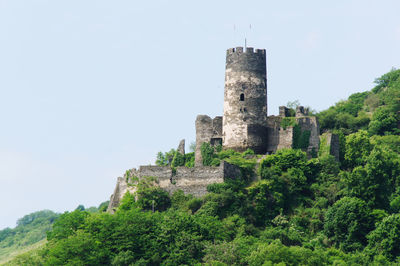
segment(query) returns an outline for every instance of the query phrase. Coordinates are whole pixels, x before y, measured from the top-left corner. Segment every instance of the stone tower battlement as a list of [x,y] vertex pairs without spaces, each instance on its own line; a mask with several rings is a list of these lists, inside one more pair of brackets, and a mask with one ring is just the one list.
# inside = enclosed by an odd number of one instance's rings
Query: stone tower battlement
[[253,149],[256,153],[261,153],[265,152],[266,146],[266,128],[265,128],[267,116],[267,87],[266,54],[264,49],[254,49],[250,47],[246,49],[242,47],[232,48],[227,50],[226,57],[225,85],[224,94],[224,109],[222,133],[223,139],[223,146],[227,148],[231,148],[239,151],[243,151],[249,148]]
[[266,52],[266,50],[264,49],[255,49],[251,47],[247,47],[245,50],[243,47],[237,47],[235,48],[231,48],[227,49],[227,54],[231,54],[236,52],[239,53],[244,53],[242,52],[250,53],[265,54]]

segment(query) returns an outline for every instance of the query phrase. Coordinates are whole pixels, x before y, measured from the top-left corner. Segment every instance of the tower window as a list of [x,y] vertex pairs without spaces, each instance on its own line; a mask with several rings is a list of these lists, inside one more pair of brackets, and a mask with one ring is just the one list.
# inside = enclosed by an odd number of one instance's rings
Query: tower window
[[240,94],[240,101],[244,101],[244,94],[242,94],[244,93]]

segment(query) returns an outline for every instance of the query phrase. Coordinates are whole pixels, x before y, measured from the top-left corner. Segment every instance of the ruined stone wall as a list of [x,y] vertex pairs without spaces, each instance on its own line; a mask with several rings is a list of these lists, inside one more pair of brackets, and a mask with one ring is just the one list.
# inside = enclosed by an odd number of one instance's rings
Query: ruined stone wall
[[279,131],[279,142],[276,150],[288,148],[292,148],[293,142],[293,127],[288,127],[285,129],[284,129],[281,127]]
[[304,117],[296,117],[297,124],[299,125],[302,131],[306,131],[306,130],[310,131],[309,145],[307,149],[307,153],[311,154],[313,151],[317,153],[319,148],[319,144],[320,138],[319,140],[320,133],[319,124],[316,116],[306,116]]
[[113,193],[110,198],[110,201],[107,210],[107,212],[112,213],[114,213],[115,209],[118,207],[121,200],[127,191],[133,194],[136,190],[136,187],[133,187],[129,186],[125,176],[123,177],[118,177],[117,179],[117,183]]
[[[269,153],[274,152],[279,149],[288,148],[293,148],[293,135],[294,133],[293,126],[290,126],[285,129],[281,127],[282,116],[269,116],[267,119],[267,152]],[[305,111],[302,109],[298,110],[297,117],[293,118],[298,125],[299,125],[302,132],[306,131],[310,131],[309,145],[307,149],[307,153],[311,154],[314,149],[314,152],[318,152],[319,144],[319,124],[317,118],[313,116],[305,116]],[[283,107],[279,107],[283,114],[285,110]]]
[[279,116],[282,117],[288,117],[289,115],[289,108],[288,108],[285,106],[279,106]]
[[205,142],[211,143],[213,145],[222,144],[222,117],[218,116],[213,119],[206,115],[198,115],[195,122],[196,130],[196,139],[195,162],[195,166],[202,166],[201,145]]
[[330,144],[330,155],[334,156],[337,161],[341,160],[340,159],[340,148],[339,135],[331,133],[329,133],[327,137],[328,144],[329,142]]
[[[177,167],[175,174],[174,174],[169,166],[141,166],[139,170],[133,169],[129,170],[129,176],[137,177],[139,180],[148,177],[155,177],[155,184],[171,194],[178,190],[183,190],[185,194],[191,194],[198,197],[205,195],[207,192],[207,185],[215,183],[222,183],[225,179],[232,178],[240,178],[241,176],[239,168],[224,161],[222,161],[219,167],[204,166],[191,168],[183,167]],[[114,209],[118,206],[123,196],[126,192],[134,193],[136,190],[136,186],[137,182],[125,177],[119,177],[117,183],[114,193],[111,197],[108,211],[112,213]]]
[[253,149],[256,153],[264,153],[266,150],[266,141],[267,131],[266,127],[267,107],[266,63],[265,49],[259,49],[247,48],[245,51],[242,46],[236,48],[228,49],[226,56],[226,66],[225,79],[224,102],[223,131],[223,146],[226,148],[231,148],[239,151],[243,151],[249,148]]
[[319,156],[323,156],[324,155],[329,154],[335,157],[335,158],[338,162],[340,159],[340,147],[339,136],[330,132],[326,132],[320,136]]
[[280,125],[282,118],[283,117],[277,116],[269,116],[267,119],[267,153],[271,154],[272,153],[276,151],[278,147],[280,139],[280,131],[281,127]]

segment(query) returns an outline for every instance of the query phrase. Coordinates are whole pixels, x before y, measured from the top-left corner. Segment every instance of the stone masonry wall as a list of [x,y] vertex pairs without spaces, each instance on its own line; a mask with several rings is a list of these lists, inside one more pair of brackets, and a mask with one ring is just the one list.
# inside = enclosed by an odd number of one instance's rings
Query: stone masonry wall
[[330,155],[334,156],[337,161],[339,161],[339,152],[340,148],[339,137],[337,134],[329,133],[329,132],[324,134],[326,138],[327,143],[330,147],[329,149]]
[[272,153],[276,151],[279,143],[280,124],[282,119],[280,116],[269,116],[267,119],[267,153]]
[[279,143],[276,150],[288,148],[292,148],[293,142],[293,127],[287,127],[286,129],[280,128],[279,133]]
[[[240,178],[241,176],[239,168],[226,162],[222,161],[219,167],[204,166],[191,168],[183,167],[177,167],[175,175],[169,166],[141,166],[139,170],[133,169],[129,170],[130,176],[134,176],[140,179],[147,177],[155,177],[157,185],[166,191],[171,194],[178,190],[183,190],[185,194],[191,194],[198,197],[205,195],[207,192],[207,185],[214,183],[222,183],[225,179],[232,178]],[[126,192],[134,193],[136,189],[134,182],[131,180],[127,180],[126,176],[122,178],[118,178],[117,184],[114,193],[111,197],[110,202],[107,210],[112,213],[114,209],[118,206],[120,201]],[[129,185],[129,183],[133,183],[133,185]]]
[[[287,148],[292,148],[293,144],[293,127],[288,127],[284,130],[280,125],[283,117],[279,116],[269,116],[267,119],[267,152],[270,153],[280,149]],[[309,146],[307,149],[307,151],[310,155],[313,150],[318,153],[319,143],[319,124],[317,118],[313,116],[299,116],[295,118],[297,123],[300,127],[302,131],[310,130]]]
[[317,117],[313,116],[305,116],[303,117],[296,117],[296,120],[300,127],[302,131],[304,131],[309,130],[310,132],[309,145],[307,149],[308,154],[310,154],[314,149],[314,152],[318,152],[320,138],[319,140],[319,132],[320,134],[318,119],[317,121]]
[[195,166],[202,166],[201,146],[205,141],[212,144],[216,144],[217,140],[221,140],[218,142],[222,142],[222,117],[218,116],[213,119],[206,115],[198,115],[196,119],[195,125],[196,129],[196,139],[195,162]]
[[256,153],[264,153],[266,148],[266,130],[265,126],[267,113],[267,97],[266,74],[266,57],[264,49],[256,49],[255,51],[250,47],[245,50],[241,47],[227,49],[226,61],[224,100],[223,133],[223,146],[226,148],[231,148],[238,151],[243,151],[249,148],[253,149]]

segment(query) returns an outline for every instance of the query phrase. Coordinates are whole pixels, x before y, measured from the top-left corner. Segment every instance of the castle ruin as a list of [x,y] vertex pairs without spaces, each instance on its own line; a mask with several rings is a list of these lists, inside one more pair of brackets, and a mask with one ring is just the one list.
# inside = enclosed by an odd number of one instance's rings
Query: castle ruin
[[[224,94],[223,116],[218,116],[213,119],[206,115],[198,115],[195,122],[196,132],[195,168],[178,167],[174,173],[169,166],[141,166],[138,170],[134,169],[129,170],[123,178],[118,178],[117,185],[110,200],[108,211],[112,212],[118,205],[123,195],[127,192],[134,193],[136,188],[130,185],[132,175],[139,179],[149,176],[154,177],[158,186],[171,193],[179,189],[196,196],[201,196],[207,193],[207,185],[213,183],[221,183],[227,178],[240,178],[240,170],[235,166],[223,161],[219,167],[203,166],[201,151],[202,144],[206,142],[214,146],[221,145],[225,149],[231,149],[241,152],[251,148],[256,154],[270,154],[284,148],[299,148],[307,152],[310,157],[318,153],[320,142],[320,132],[317,117],[309,115],[307,109],[300,105],[294,111],[284,106],[279,106],[279,116],[268,116],[267,99],[267,80],[266,53],[265,49],[258,49],[238,47],[228,49],[226,53],[225,85]],[[329,146],[329,153],[339,159],[338,144],[338,139],[336,135],[329,134],[324,137],[325,144]],[[178,151],[184,155],[184,142],[181,141]]]
[[222,144],[223,148],[232,149],[241,152],[247,149],[251,149],[258,154],[270,154],[281,148],[293,148],[297,137],[304,135],[303,139],[308,138],[302,148],[310,155],[318,152],[319,144],[319,126],[316,116],[308,116],[308,110],[302,106],[298,106],[294,114],[290,114],[290,109],[284,106],[279,106],[279,116],[268,116],[267,99],[267,84],[266,53],[264,49],[258,49],[238,47],[228,49],[226,55],[226,62],[223,117],[218,116],[213,119],[205,115],[199,115],[196,120],[196,165],[202,165],[201,150],[202,143],[208,142],[212,145]]

